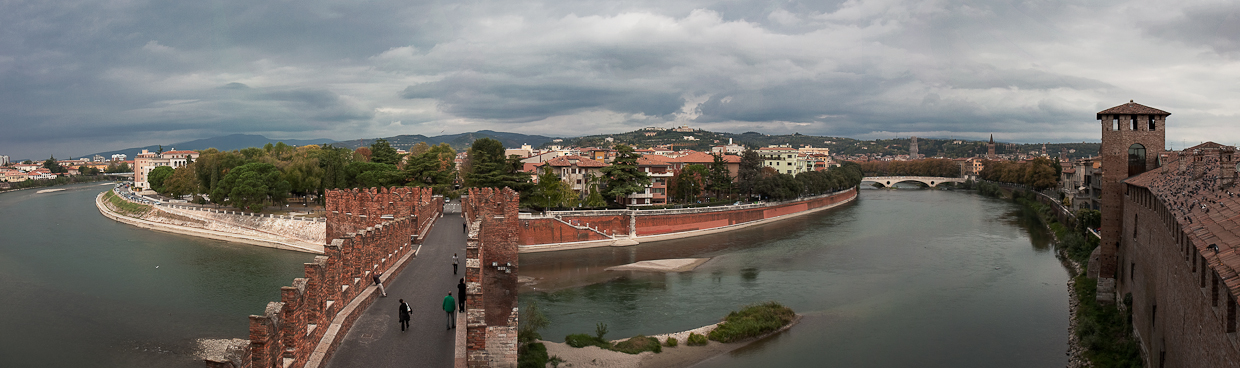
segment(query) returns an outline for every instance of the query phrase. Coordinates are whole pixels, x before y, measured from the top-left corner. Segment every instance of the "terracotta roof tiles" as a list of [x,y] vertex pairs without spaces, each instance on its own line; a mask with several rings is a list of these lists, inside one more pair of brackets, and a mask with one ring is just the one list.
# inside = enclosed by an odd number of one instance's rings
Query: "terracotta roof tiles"
[[1155,115],[1170,116],[1169,112],[1164,111],[1139,104],[1135,103],[1130,100],[1130,102],[1101,111],[1096,114],[1101,115],[1114,115],[1118,114],[1129,115]]

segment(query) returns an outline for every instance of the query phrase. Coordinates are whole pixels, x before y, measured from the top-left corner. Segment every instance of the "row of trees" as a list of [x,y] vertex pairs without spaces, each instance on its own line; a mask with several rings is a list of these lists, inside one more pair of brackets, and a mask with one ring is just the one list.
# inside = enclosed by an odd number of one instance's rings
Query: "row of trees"
[[860,163],[860,167],[866,175],[879,176],[923,176],[946,177],[959,177],[961,174],[961,169],[959,165],[950,159],[920,159],[922,160],[899,161],[870,161]]
[[982,179],[999,182],[1021,184],[1040,190],[1055,187],[1058,183],[1062,168],[1056,161],[1045,157],[1041,157],[1025,162],[1003,161],[987,161],[983,170],[979,175]]

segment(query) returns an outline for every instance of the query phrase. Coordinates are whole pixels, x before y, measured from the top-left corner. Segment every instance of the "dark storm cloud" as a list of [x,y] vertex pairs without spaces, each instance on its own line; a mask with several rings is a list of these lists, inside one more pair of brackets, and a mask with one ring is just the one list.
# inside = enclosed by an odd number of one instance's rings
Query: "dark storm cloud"
[[656,90],[643,90],[638,87],[628,87],[621,85],[586,85],[569,81],[544,81],[478,76],[454,76],[438,81],[408,87],[400,94],[406,98],[433,98],[441,103],[444,110],[460,117],[522,123],[594,108],[599,108],[617,112],[661,116],[670,114],[678,110],[683,103],[678,95]]

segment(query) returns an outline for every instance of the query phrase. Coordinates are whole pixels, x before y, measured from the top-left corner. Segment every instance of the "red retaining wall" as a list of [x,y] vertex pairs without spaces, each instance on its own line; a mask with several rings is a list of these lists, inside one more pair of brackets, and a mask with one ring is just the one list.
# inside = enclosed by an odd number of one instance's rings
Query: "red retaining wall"
[[[816,198],[761,207],[736,209],[725,207],[673,210],[616,211],[606,214],[584,211],[580,214],[568,212],[556,214],[563,221],[590,227],[609,234],[624,236],[630,235],[630,222],[635,224],[635,235],[641,237],[710,229],[748,223],[812,210],[852,200],[857,194],[856,188]],[[610,239],[593,231],[573,228],[552,218],[523,219],[519,235],[519,245],[532,245],[566,243]]]

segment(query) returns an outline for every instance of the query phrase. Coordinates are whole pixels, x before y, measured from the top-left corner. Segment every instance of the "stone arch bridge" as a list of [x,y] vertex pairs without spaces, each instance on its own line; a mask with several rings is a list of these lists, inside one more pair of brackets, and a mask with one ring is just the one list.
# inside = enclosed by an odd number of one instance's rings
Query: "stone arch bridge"
[[870,182],[879,184],[885,187],[889,187],[901,182],[919,182],[927,185],[931,187],[935,187],[939,184],[946,182],[962,183],[967,179],[963,178],[931,177],[923,176],[886,176],[884,177],[864,177],[861,182]]

